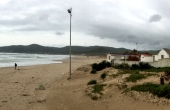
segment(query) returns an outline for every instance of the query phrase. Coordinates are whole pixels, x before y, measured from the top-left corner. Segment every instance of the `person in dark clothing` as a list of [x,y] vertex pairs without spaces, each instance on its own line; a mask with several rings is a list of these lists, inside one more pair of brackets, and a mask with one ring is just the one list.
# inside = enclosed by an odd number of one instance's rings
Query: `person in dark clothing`
[[164,77],[162,75],[160,79],[160,84],[163,85],[164,85]]
[[15,62],[15,69],[16,71],[17,64]]

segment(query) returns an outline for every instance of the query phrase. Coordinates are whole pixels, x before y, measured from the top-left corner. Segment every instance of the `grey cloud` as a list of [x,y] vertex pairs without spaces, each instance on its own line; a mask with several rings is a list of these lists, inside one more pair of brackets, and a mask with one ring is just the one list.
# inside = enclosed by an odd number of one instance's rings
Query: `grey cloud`
[[[148,47],[150,49],[157,49],[161,47],[167,47],[168,42],[165,42],[164,39],[168,39],[168,34],[160,34],[157,30],[153,30],[149,27],[144,26],[142,27],[138,27],[131,25],[127,25],[119,23],[109,24],[99,24],[98,23],[91,25],[91,27],[89,31],[88,29],[88,34],[100,37],[100,38],[104,38],[113,39],[123,44],[123,43],[134,44],[138,43],[139,44],[144,48],[144,47]],[[113,43],[114,45],[114,42]]]
[[40,30],[45,31],[53,31],[57,29],[58,30],[65,30],[65,24],[62,24],[61,25],[60,20],[54,20],[57,19],[55,16],[51,16],[48,14],[41,14],[44,12],[40,11],[39,13],[34,14],[30,14],[30,15],[23,18],[19,18],[9,19],[11,20],[7,19],[0,19],[0,25],[4,27],[8,27],[13,28],[13,31],[42,31]]
[[[67,18],[69,22],[69,17],[66,17],[67,13],[64,9],[57,9],[61,6],[58,4],[61,4],[60,1],[56,2],[55,0],[49,0],[48,2],[44,0],[32,0],[26,1],[28,0],[23,0],[22,4],[20,0],[14,0],[10,2],[7,5],[0,7],[0,13],[4,16],[0,18],[0,26],[7,28],[11,27],[9,28],[13,31],[46,31],[63,30],[64,32],[66,25],[65,20],[67,20]],[[11,16],[11,18],[9,19],[3,18],[5,15],[5,18],[7,14],[7,17]],[[64,15],[63,10],[66,12]],[[37,4],[36,6],[34,5]],[[64,5],[63,7],[65,7]]]
[[43,21],[48,20],[49,16],[48,14],[44,14],[40,16],[39,19],[39,20]]
[[152,15],[149,19],[149,22],[157,22],[161,20],[162,18],[162,16],[158,14],[156,14]]
[[164,18],[168,18],[169,20],[170,17],[170,13],[169,15],[170,6],[169,8],[170,1],[168,0],[154,0],[154,4],[152,0],[150,0],[152,2],[150,4],[149,0],[147,2],[149,2],[149,6],[153,9],[155,10],[153,11],[157,11],[156,12],[161,14]]
[[57,32],[54,34],[59,35],[63,35],[65,33],[61,32]]
[[[22,0],[25,2],[21,2],[21,0],[14,0],[5,6],[1,6],[0,9],[1,16],[8,15],[12,17],[10,19],[0,18],[0,27],[4,27],[9,28],[14,31],[54,31],[52,32],[58,31],[55,35],[62,35],[70,31],[69,30],[70,17],[67,11],[68,8],[73,7],[72,26],[72,32],[80,33],[89,37],[89,35],[103,39],[108,39],[116,41],[122,44],[126,43],[130,45],[137,43],[143,47],[146,47],[156,49],[162,47],[168,47],[168,42],[161,39],[168,39],[169,32],[165,33],[159,29],[159,25],[154,25],[154,23],[148,23],[148,17],[150,22],[158,22],[162,19],[162,15],[165,18],[170,13],[166,10],[170,9],[167,2],[165,7],[164,4],[161,0],[161,7],[157,0],[156,2],[157,8],[148,8],[160,14],[155,14],[149,17],[146,13],[140,12],[132,7],[123,7],[127,4],[120,5],[123,3],[119,2],[120,3],[109,1],[100,3],[100,0],[97,5],[96,1],[86,0],[81,1],[79,0],[63,0],[65,1],[59,0],[28,0]],[[150,5],[154,3],[146,2]],[[130,10],[129,12],[126,10]],[[164,26],[166,25],[160,24]]]

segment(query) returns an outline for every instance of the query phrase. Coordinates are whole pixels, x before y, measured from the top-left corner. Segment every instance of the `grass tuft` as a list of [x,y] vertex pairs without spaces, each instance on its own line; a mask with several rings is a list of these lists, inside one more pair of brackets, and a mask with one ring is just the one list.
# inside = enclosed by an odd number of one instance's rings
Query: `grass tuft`
[[143,74],[131,74],[130,76],[126,78],[126,81],[129,82],[136,82],[138,80],[146,78],[147,77]]
[[96,69],[92,69],[91,74],[96,74],[97,72],[97,70]]
[[106,87],[106,84],[97,84],[93,86],[92,94],[93,93],[97,93],[102,95],[102,94],[101,90],[102,92],[105,85]]
[[39,84],[39,90],[45,90],[45,86],[41,84],[40,86]]
[[149,92],[159,97],[164,97],[168,99],[170,99],[170,86],[168,85],[163,85],[148,83],[147,83],[140,85],[136,85],[132,87],[131,86],[131,90],[143,92]]
[[103,75],[102,73],[100,77],[104,80],[106,78],[107,74],[107,73],[104,72]]
[[97,84],[97,81],[96,80],[92,80],[88,82],[87,85],[90,85]]

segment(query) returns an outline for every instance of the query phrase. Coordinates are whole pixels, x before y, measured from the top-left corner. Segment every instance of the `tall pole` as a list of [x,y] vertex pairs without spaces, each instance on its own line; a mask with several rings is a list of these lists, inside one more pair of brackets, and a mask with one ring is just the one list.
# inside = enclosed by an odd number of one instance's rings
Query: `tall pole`
[[71,8],[67,10],[70,15],[70,71],[69,78],[67,79],[71,79],[71,19],[72,15],[71,11],[72,13],[72,8]]
[[72,16],[70,12],[70,74],[69,79],[71,79],[71,16]]

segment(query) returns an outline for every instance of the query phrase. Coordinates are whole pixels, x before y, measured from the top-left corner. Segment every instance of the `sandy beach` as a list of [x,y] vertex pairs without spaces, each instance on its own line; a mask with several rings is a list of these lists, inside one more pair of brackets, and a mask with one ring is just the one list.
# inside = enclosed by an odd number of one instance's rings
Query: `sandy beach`
[[[82,56],[77,56],[72,59],[72,76],[71,80],[67,80],[69,76],[69,59],[65,60],[60,64],[53,64],[30,66],[26,66],[20,67],[19,64],[16,71],[13,67],[0,68],[0,94],[1,92],[0,101],[0,110],[169,110],[170,104],[165,104],[160,102],[156,102],[144,99],[141,94],[135,96],[135,98],[125,94],[121,94],[122,91],[118,89],[118,87],[113,85],[113,86],[105,88],[104,93],[100,99],[96,101],[93,100],[86,94],[87,84],[91,79],[95,79],[99,80],[100,75],[105,71],[111,73],[116,74],[117,70],[113,68],[108,68],[99,72],[98,74],[90,74],[91,69],[90,64],[104,60],[105,58],[94,56],[90,57]],[[153,76],[138,82],[139,84],[147,81],[151,81],[159,84],[159,77]],[[104,83],[108,84],[112,84],[117,83],[118,78],[112,79],[108,77]],[[134,84],[129,83],[130,86]]]

